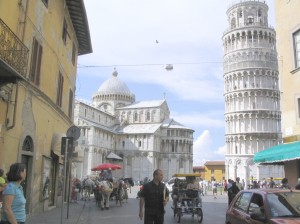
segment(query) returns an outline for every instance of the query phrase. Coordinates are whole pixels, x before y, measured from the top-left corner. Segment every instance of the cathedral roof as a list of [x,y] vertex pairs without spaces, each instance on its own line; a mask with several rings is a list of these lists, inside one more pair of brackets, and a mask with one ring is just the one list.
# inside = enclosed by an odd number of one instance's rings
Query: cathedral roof
[[120,108],[118,109],[131,109],[146,108],[150,108],[159,107],[166,101],[164,100],[152,100],[148,101],[143,101],[137,102],[127,106]]
[[162,123],[158,123],[154,124],[132,124],[122,127],[120,127],[117,131],[117,133],[122,134],[147,134],[154,133],[160,128],[161,124]]
[[123,81],[118,78],[118,72],[115,70],[114,70],[110,79],[106,80],[99,88],[97,93],[104,94],[119,94],[132,95],[132,94],[127,86]]
[[193,130],[190,128],[186,127],[173,119],[168,119],[170,118],[166,119],[163,122],[162,127],[172,129],[184,129]]

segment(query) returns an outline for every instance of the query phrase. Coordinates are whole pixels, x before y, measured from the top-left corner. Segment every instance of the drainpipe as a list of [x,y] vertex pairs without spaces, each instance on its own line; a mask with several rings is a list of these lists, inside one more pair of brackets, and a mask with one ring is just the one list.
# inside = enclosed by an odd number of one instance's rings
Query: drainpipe
[[[18,91],[19,86],[18,85],[18,81],[16,84],[16,90],[15,94],[14,105],[13,120],[12,124],[13,125],[7,126],[7,130],[9,130],[15,127],[16,112],[17,108]],[[24,24],[21,39],[23,43],[24,43],[26,23],[27,19],[28,10],[29,0],[26,1],[25,11],[24,20]],[[22,4],[22,0],[18,0],[20,1],[18,3],[20,7]],[[9,111],[7,108],[7,112],[6,117],[8,117],[8,111]],[[13,101],[8,102],[10,103]],[[7,120],[6,122],[8,123]]]
[[[16,113],[17,105],[18,88],[18,82],[16,85],[16,90],[14,104],[13,120],[13,122],[11,126],[7,126],[7,131],[13,128],[14,128],[15,124]],[[8,117],[8,108],[7,111],[6,117]],[[8,104],[12,102],[11,100],[9,103],[8,101]]]
[[[24,44],[25,32],[26,28],[27,16],[28,12],[29,0],[26,1],[25,12],[23,24],[24,23],[21,39]],[[19,0],[19,3],[18,3],[21,7],[22,3],[22,0]]]

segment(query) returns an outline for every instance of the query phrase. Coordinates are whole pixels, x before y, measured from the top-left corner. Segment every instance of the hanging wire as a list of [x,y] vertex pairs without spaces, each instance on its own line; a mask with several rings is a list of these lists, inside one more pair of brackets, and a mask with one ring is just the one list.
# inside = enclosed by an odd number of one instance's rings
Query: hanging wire
[[89,68],[106,67],[132,67],[149,66],[157,66],[174,65],[189,65],[206,64],[215,64],[224,63],[221,61],[201,61],[203,62],[199,62],[183,63],[175,63],[157,64],[129,64],[111,65],[84,65],[78,64],[78,68]]

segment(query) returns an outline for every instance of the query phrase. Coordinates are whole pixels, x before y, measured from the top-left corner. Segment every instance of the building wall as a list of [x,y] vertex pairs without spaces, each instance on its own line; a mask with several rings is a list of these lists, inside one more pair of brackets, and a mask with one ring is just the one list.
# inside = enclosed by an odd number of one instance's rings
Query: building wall
[[[284,142],[300,141],[300,90],[300,66],[295,64],[295,52],[296,48],[293,36],[295,33],[300,31],[300,16],[297,12],[300,7],[300,2],[295,0],[285,1],[275,0],[276,27],[277,37],[277,46],[279,58],[280,84],[281,93],[282,123],[282,130]],[[300,56],[299,49],[299,38],[298,41],[298,60]]]
[[214,178],[217,182],[220,182],[224,180],[225,176],[225,165],[212,165],[206,166],[205,164],[204,168],[205,167],[204,175],[203,179],[209,181],[210,181]]
[[[26,195],[28,206],[28,213],[32,214],[39,213],[59,204],[58,195],[61,193],[58,188],[62,159],[60,155],[60,139],[72,124],[72,118],[73,103],[75,88],[76,66],[78,43],[65,1],[50,1],[46,7],[42,1],[0,1],[0,14],[3,21],[29,50],[29,57],[27,71],[25,79],[20,81],[16,84],[8,84],[0,87],[10,98],[0,102],[0,138],[0,165],[6,172],[11,164],[17,162],[24,162],[27,166]],[[42,57],[39,83],[30,80],[30,67],[33,61],[33,39],[36,39],[42,48]],[[63,78],[61,106],[57,104],[59,72]],[[67,26],[67,34],[66,45],[62,39],[63,22],[65,18]],[[73,45],[75,49],[75,61],[72,62]],[[73,93],[72,98],[69,98],[70,89]],[[48,177],[49,185],[45,184]]]

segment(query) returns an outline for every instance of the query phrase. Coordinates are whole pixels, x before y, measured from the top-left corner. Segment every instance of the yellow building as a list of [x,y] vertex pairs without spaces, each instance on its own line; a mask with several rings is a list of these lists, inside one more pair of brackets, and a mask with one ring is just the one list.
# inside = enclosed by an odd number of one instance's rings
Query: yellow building
[[[282,124],[282,130],[284,143],[289,143],[293,142],[299,152],[298,156],[293,155],[299,159],[300,153],[299,143],[300,139],[300,16],[299,12],[300,6],[300,1],[296,0],[283,1],[279,0],[275,0],[275,6],[277,41],[277,48],[279,57],[280,85],[281,92]],[[284,161],[285,170],[285,174],[288,179],[291,186],[295,186],[298,178],[300,177],[300,160],[297,159]]]
[[285,143],[287,142],[300,141],[300,67],[300,16],[299,12],[300,6],[300,1],[294,0],[286,1],[276,0],[275,3],[276,23],[277,41],[277,47],[279,58],[280,83],[281,95],[282,123],[283,138]]
[[206,161],[204,165],[204,170],[205,168],[203,179],[208,181],[212,181],[214,179],[218,182],[220,182],[224,180],[225,176],[225,161]]
[[57,0],[53,1],[43,0],[36,1],[24,0],[10,0],[8,1],[0,1],[0,167],[7,172],[10,165],[16,162],[24,162],[27,166],[27,179],[23,186],[25,195],[27,199],[27,213],[33,214],[42,212],[52,206],[58,206],[61,186],[59,179],[63,166],[60,151],[60,139],[73,124],[74,95],[76,82],[77,56],[92,52],[91,43],[88,24],[83,0]]

